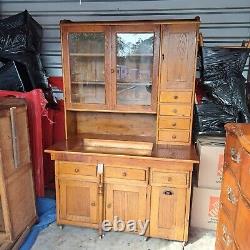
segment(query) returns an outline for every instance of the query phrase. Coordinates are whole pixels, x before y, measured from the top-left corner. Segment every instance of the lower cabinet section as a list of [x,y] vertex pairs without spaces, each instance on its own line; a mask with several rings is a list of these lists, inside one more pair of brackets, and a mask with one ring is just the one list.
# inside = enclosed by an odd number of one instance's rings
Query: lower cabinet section
[[58,193],[59,197],[58,204],[60,206],[59,219],[60,224],[60,220],[67,221],[75,222],[78,224],[95,224],[98,222],[97,217],[98,219],[98,214],[97,183],[87,182],[88,181],[70,180],[62,178],[58,180],[59,188]]
[[150,227],[150,235],[152,236],[182,241],[184,237],[185,224],[186,196],[186,188],[176,188],[157,186],[153,186],[151,194],[151,204]]
[[[187,171],[169,171],[155,168],[151,170],[145,167],[139,168],[134,168],[123,166],[107,166],[107,172],[105,172],[105,166],[103,163],[103,173],[97,173],[98,166],[82,164],[56,162],[56,183],[57,205],[57,223],[96,228],[99,228],[99,235],[102,235],[103,220],[108,220],[108,223],[112,225],[110,229],[116,231],[128,231],[149,236],[181,241],[187,241],[190,192],[190,173]],[[85,174],[85,170],[92,175]],[[122,221],[118,226],[117,221]],[[121,225],[124,230],[119,230]],[[133,224],[132,228],[129,226]]]

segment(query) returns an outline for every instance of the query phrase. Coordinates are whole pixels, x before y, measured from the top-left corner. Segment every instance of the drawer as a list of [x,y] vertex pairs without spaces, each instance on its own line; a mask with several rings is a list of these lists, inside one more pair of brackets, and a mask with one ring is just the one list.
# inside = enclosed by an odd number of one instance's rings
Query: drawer
[[159,128],[162,129],[184,129],[189,130],[190,126],[190,119],[186,118],[174,118],[170,116],[160,116],[159,119]]
[[188,92],[170,91],[161,91],[160,96],[160,102],[163,103],[169,102],[174,103],[191,103],[192,99],[192,92]]
[[107,178],[109,178],[125,179],[129,180],[146,181],[146,170],[144,169],[135,169],[129,168],[117,167],[105,166],[104,171],[104,176]]
[[241,156],[241,167],[240,165],[241,170],[240,185],[242,194],[244,195],[246,199],[250,202],[250,154],[246,151],[243,148]]
[[222,247],[222,249],[231,250],[236,250],[235,244],[234,242],[233,229],[232,224],[229,218],[229,214],[224,211],[223,206],[222,206],[219,213],[219,222],[217,225],[217,241],[219,241],[221,243]]
[[159,132],[158,137],[159,141],[173,142],[177,142],[188,143],[189,141],[189,131],[179,130],[159,130]]
[[180,116],[184,116],[189,117],[191,114],[191,105],[178,105],[164,104],[160,104],[160,115]]
[[97,175],[96,170],[96,166],[83,164],[84,163],[72,162],[58,162],[58,173],[59,175],[63,174],[76,175],[87,176],[91,176],[95,177]]
[[157,171],[153,171],[151,176],[151,180],[152,184],[168,184],[171,186],[187,186],[188,182],[188,175],[185,173],[164,172]]
[[224,171],[223,177],[223,181],[221,191],[221,202],[222,204],[226,209],[229,213],[232,220],[233,222],[234,220],[236,215],[237,207],[239,199],[239,191],[237,183],[232,171],[230,168],[226,168]]
[[239,249],[245,250],[246,249],[250,249],[250,234],[249,230],[250,222],[250,204],[246,202],[246,200],[241,197],[239,200],[237,211],[237,214],[235,224],[235,231],[234,229],[235,235],[235,241]]

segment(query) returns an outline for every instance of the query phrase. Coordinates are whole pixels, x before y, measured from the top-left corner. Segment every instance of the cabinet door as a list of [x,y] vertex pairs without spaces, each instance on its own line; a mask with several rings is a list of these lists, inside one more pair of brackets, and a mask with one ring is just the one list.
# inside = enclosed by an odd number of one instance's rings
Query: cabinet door
[[178,188],[160,187],[153,186],[151,194],[151,205],[150,228],[150,235],[152,236],[164,238],[174,240],[178,240],[182,241],[184,236],[185,221],[186,189],[182,188]]
[[196,55],[197,41],[196,36],[197,28],[197,24],[175,24],[163,25],[162,30],[162,52],[161,75],[161,89],[193,89],[195,77],[196,69]]
[[59,215],[62,220],[74,221],[78,223],[91,223],[89,224],[97,223],[97,184],[89,182],[76,180],[70,180],[61,178],[59,181],[59,204],[60,210]]
[[100,26],[89,26],[87,25],[83,26],[79,25],[77,26],[67,26],[62,28],[63,57],[65,94],[66,94],[65,98],[67,107],[70,108],[103,109],[107,109],[109,99],[109,85],[110,83],[108,69],[110,54],[109,45],[110,47],[109,36],[109,31],[108,27]]
[[111,184],[106,184],[106,219],[113,222],[115,216],[124,221],[132,220],[136,220],[136,221],[140,220],[144,222],[146,218],[146,187],[136,186],[123,185]]
[[119,110],[152,112],[156,112],[156,94],[158,78],[159,50],[159,26],[155,25],[139,26],[119,26],[112,28],[112,56],[111,54],[112,66],[111,74],[113,93],[113,98],[115,109]]

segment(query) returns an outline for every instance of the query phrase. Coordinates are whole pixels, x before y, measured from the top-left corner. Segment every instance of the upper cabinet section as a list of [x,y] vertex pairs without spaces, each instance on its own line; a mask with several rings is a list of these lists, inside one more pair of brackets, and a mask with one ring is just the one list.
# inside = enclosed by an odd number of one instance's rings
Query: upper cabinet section
[[151,22],[125,22],[93,23],[79,23],[67,22],[61,24],[61,32],[65,97],[66,109],[72,110],[141,113],[157,113],[157,102],[158,90],[177,89],[184,89],[189,90],[193,88],[194,79],[195,75],[194,71],[196,60],[195,56],[196,46],[197,21],[173,21],[167,22],[153,21]]

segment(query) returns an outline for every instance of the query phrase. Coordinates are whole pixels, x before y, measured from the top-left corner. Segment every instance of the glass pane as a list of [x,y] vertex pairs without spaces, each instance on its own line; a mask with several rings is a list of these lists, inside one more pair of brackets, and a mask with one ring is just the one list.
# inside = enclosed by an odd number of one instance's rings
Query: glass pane
[[71,73],[71,101],[74,103],[105,104],[105,88],[104,65],[105,41],[105,37],[104,33],[70,33],[69,36],[70,69]]
[[154,33],[117,33],[117,41],[116,39],[117,52],[117,104],[128,105],[151,105],[152,76],[153,66],[153,55]]

